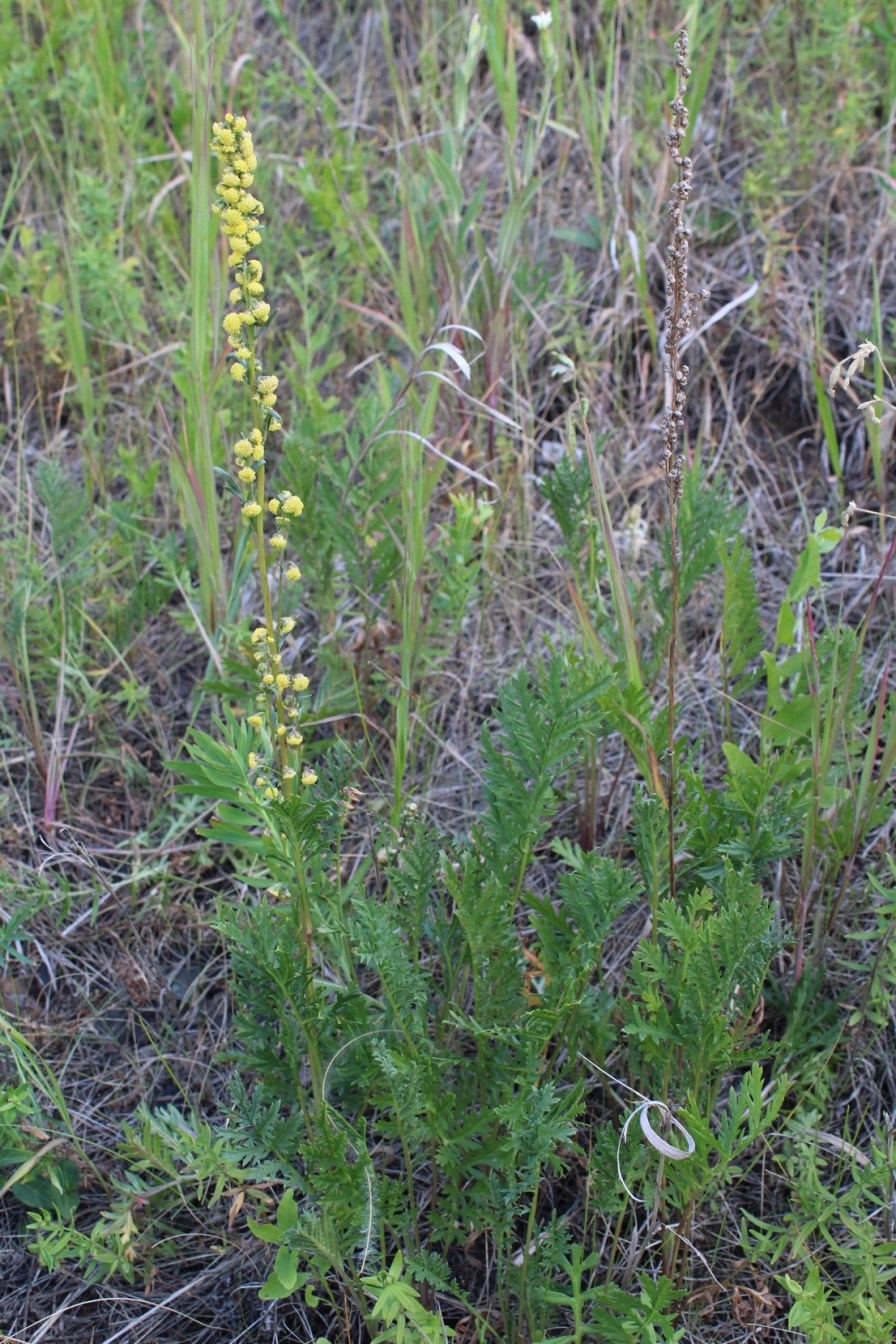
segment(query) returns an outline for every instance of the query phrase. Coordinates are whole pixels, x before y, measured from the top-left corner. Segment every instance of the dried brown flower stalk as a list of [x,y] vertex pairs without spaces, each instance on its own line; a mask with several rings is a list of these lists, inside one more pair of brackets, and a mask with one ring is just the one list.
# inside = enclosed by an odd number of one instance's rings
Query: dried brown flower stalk
[[689,113],[684,100],[691,71],[687,65],[689,45],[687,31],[681,30],[675,43],[676,95],[671,104],[672,124],[666,142],[677,169],[677,177],[672,187],[668,213],[673,226],[673,238],[666,251],[665,368],[667,402],[662,421],[663,450],[661,459],[668,500],[671,549],[671,622],[668,665],[668,856],[670,895],[675,896],[675,845],[674,822],[675,779],[675,678],[677,655],[679,580],[682,552],[678,521],[683,475],[683,431],[689,368],[681,360],[681,344],[689,329],[697,302],[707,297],[705,291],[696,296],[688,290],[688,259],[691,231],[684,220],[684,211],[692,190],[692,160],[681,152],[689,123]]
[[663,440],[662,465],[668,493],[673,562],[676,571],[681,561],[681,545],[678,530],[678,509],[681,495],[683,458],[682,437],[689,367],[681,361],[681,344],[690,327],[696,303],[708,296],[703,291],[695,297],[688,289],[688,259],[691,230],[684,221],[684,210],[692,190],[692,160],[681,153],[689,122],[689,114],[684,100],[691,71],[687,64],[689,46],[687,31],[681,30],[675,44],[677,85],[676,98],[671,102],[672,126],[665,140],[678,171],[677,179],[672,187],[668,213],[673,225],[673,238],[666,251],[665,370],[669,390],[668,401],[662,422]]

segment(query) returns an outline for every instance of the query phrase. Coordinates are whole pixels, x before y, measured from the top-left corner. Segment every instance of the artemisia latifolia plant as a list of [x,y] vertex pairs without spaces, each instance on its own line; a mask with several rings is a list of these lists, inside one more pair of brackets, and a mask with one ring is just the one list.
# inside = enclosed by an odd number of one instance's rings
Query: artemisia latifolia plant
[[[282,593],[302,578],[298,565],[287,558],[290,526],[303,514],[303,499],[287,490],[269,494],[266,479],[266,457],[273,435],[283,428],[276,408],[278,377],[264,373],[257,349],[258,336],[270,320],[271,308],[265,297],[262,262],[251,254],[262,242],[263,203],[251,193],[257,161],[246,118],[228,113],[222,122],[214,123],[212,149],[222,167],[213,208],[229,245],[228,266],[232,269],[234,285],[229,294],[230,309],[222,321],[230,347],[230,376],[248,390],[252,425],[233,445],[236,473],[243,490],[242,514],[253,531],[264,618],[251,635],[259,681],[255,711],[247,720],[259,736],[259,749],[248,757],[254,785],[268,801],[291,796],[297,780],[307,787],[317,782],[314,771],[302,768],[301,697],[309,689],[306,675],[284,670],[284,641],[296,625],[293,615],[281,615]],[[271,574],[277,575],[275,598]]]

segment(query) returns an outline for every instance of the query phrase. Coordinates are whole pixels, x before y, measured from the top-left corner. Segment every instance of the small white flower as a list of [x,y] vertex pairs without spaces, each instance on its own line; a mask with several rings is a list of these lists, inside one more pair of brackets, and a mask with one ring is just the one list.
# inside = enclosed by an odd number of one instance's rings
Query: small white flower
[[552,22],[552,14],[549,10],[531,15],[531,21],[537,30],[544,31],[550,27]]

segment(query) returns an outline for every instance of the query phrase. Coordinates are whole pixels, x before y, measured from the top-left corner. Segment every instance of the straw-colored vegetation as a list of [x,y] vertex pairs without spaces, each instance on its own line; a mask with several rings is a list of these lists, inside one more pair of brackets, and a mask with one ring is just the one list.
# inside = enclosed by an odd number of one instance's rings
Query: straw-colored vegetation
[[751,1340],[891,1344],[896,1332],[894,993],[896,697],[892,691],[896,285],[896,23],[880,3],[629,3],[400,0],[129,5],[122,0],[8,0],[0,5],[4,134],[0,148],[0,370],[5,407],[0,535],[0,1179],[4,1258],[0,1336],[13,1341],[557,1344]]

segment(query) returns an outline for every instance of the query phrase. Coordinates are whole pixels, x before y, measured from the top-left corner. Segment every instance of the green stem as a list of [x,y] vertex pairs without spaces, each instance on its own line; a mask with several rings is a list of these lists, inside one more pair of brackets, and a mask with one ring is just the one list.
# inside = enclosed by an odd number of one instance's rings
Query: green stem
[[296,875],[295,896],[298,919],[298,937],[304,960],[307,977],[306,997],[310,1011],[303,1027],[307,1048],[316,1110],[320,1110],[323,1100],[323,1080],[324,1072],[317,1031],[318,1002],[314,960],[314,928],[310,897],[300,847],[295,842],[292,849],[294,869]]
[[534,1185],[526,1229],[525,1243],[523,1247],[520,1280],[517,1332],[517,1339],[521,1340],[527,1337],[523,1329],[524,1317],[528,1326],[528,1339],[534,1336],[533,1324],[526,1300],[526,1291],[530,1253],[534,1238],[540,1177],[540,1162],[536,1168]]

